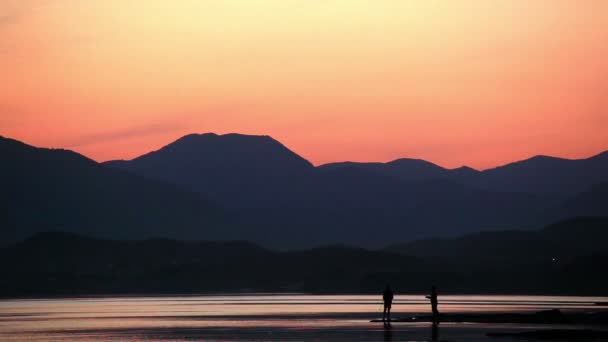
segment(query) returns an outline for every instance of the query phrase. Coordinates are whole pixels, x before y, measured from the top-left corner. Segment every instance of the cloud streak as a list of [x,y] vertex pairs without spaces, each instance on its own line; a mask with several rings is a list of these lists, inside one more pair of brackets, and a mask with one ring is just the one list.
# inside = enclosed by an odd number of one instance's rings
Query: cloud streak
[[134,126],[119,130],[95,133],[78,136],[64,144],[64,147],[69,148],[79,147],[91,145],[130,138],[148,136],[176,131],[187,128],[185,126],[177,123],[154,123],[145,125]]

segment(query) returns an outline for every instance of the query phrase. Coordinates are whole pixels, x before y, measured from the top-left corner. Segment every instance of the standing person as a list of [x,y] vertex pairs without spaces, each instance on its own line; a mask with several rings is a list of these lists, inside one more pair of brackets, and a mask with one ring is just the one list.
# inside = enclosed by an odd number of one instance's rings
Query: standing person
[[436,287],[432,285],[431,294],[425,297],[429,299],[430,299],[431,303],[433,316],[433,320],[434,322],[438,322],[439,316],[438,307],[437,309],[438,303]]
[[390,316],[392,303],[394,296],[394,294],[389,285],[387,284],[385,289],[382,294],[383,298],[384,306],[383,316],[383,320],[385,323],[387,318],[390,326]]

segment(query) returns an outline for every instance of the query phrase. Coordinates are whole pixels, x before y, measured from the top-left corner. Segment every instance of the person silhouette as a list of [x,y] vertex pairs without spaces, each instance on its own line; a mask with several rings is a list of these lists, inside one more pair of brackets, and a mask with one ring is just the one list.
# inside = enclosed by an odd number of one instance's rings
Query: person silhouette
[[431,294],[427,296],[425,297],[429,299],[430,299],[432,308],[433,318],[433,322],[438,322],[439,318],[438,303],[436,287],[432,285]]
[[382,294],[383,298],[384,307],[383,314],[383,321],[386,324],[388,318],[388,323],[390,326],[390,316],[392,303],[394,296],[394,294],[389,285],[387,284]]

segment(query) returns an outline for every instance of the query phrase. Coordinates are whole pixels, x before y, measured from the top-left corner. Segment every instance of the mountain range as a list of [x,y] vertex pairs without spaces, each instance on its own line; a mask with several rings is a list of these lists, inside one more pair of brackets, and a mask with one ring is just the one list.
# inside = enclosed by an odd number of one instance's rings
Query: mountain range
[[543,194],[571,195],[588,190],[591,185],[606,181],[608,170],[608,151],[607,151],[586,159],[575,160],[538,155],[528,159],[481,171],[465,166],[454,169],[446,169],[427,161],[415,159],[399,159],[386,163],[361,163],[351,162],[333,163],[322,165],[318,168],[332,169],[349,168],[360,168],[404,180],[418,180],[445,179],[487,190],[509,192],[521,192]]
[[234,134],[219,135],[208,133],[187,135],[159,149],[130,160],[121,160],[98,163],[72,151],[36,148],[8,138],[0,138],[0,184],[4,189],[0,195],[1,240],[14,241],[40,231],[59,230],[107,238],[138,238],[161,237],[220,240],[237,239],[255,242],[267,247],[290,249],[337,243],[368,247],[378,247],[401,241],[502,229],[531,229],[561,219],[583,215],[608,216],[608,151],[586,159],[574,160],[541,156],[482,171],[466,167],[447,169],[423,160],[401,159],[386,163],[332,163],[316,167],[271,137]]

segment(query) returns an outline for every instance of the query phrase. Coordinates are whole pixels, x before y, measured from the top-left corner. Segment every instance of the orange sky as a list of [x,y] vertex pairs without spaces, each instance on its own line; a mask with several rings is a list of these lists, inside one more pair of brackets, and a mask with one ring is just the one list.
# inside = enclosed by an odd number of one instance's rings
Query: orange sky
[[199,132],[268,134],[316,164],[338,160],[385,161],[401,157],[423,158],[451,168],[463,165],[485,168],[538,154],[580,158],[608,149],[608,1],[600,0],[466,0],[199,0],[0,0],[0,134],[40,146],[70,148],[98,160],[130,158],[164,145],[186,133]]

